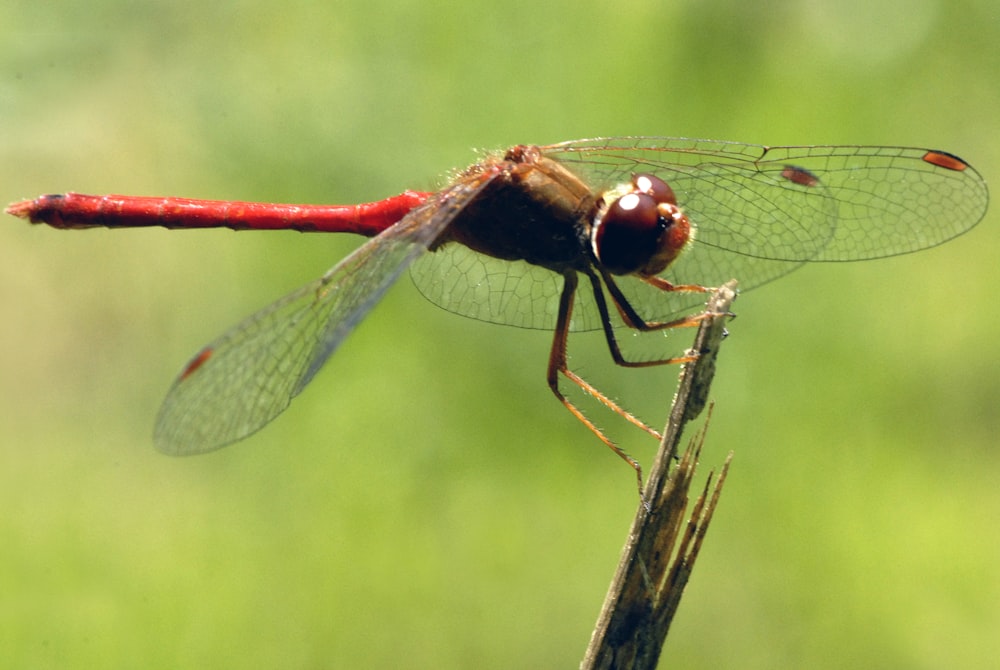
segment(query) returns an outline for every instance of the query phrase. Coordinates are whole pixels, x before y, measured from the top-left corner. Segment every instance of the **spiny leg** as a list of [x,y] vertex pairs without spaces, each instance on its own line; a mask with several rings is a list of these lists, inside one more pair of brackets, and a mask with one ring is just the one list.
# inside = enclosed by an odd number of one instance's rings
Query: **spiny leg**
[[[704,311],[697,314],[684,316],[668,321],[656,321],[648,322],[639,315],[618,286],[612,275],[603,269],[599,269],[600,276],[606,286],[616,307],[627,325],[632,328],[644,332],[681,327],[692,327],[697,326],[708,316]],[[695,285],[675,285],[657,276],[636,277],[650,285],[666,292],[711,293],[716,289]],[[592,275],[591,279],[595,294],[601,293],[600,285]]]
[[[568,368],[566,357],[569,318],[572,312],[572,303],[577,287],[577,274],[573,273],[572,294],[569,299],[565,330],[562,343],[562,354],[563,366],[561,370],[562,374],[611,410],[621,416],[632,424],[650,434],[658,440],[662,439],[661,434],[630,413],[574,372]],[[602,294],[597,294],[598,309],[605,327],[610,323],[606,306]],[[691,357],[679,357],[675,359],[670,359],[662,363],[677,362],[685,362],[689,360],[695,360]],[[594,277],[588,273],[589,278],[594,282]],[[628,365],[629,361],[623,361],[623,365]]]
[[626,411],[580,377],[568,369],[567,358],[567,339],[574,298],[578,283],[578,277],[575,271],[567,271],[564,275],[564,285],[560,300],[556,326],[547,371],[547,379],[550,389],[568,410],[615,453],[632,467],[636,473],[639,493],[641,498],[643,485],[642,469],[639,463],[611,440],[574,404],[559,390],[559,373],[563,375],[610,409],[660,440],[660,434]]
[[669,291],[712,293],[718,289],[714,288],[691,284],[674,284],[656,275],[640,276],[640,280],[662,290]]
[[[667,358],[642,361],[628,361],[622,353],[610,319],[610,315],[599,278],[595,274],[587,272],[601,319],[603,331],[612,357],[616,364],[625,367],[648,367],[692,362],[697,359],[697,353]],[[699,325],[708,315],[704,313],[686,316],[669,322],[654,322],[648,323],[642,320],[609,276],[602,275],[618,311],[628,326],[643,332],[672,328],[691,327]]]
[[[642,471],[638,462],[612,441],[571,401],[559,390],[558,377],[560,373],[611,410],[658,440],[662,439],[661,434],[627,411],[581,377],[568,368],[567,353],[568,332],[575,294],[578,287],[578,274],[572,270],[563,274],[564,282],[547,374],[549,386],[556,396],[572,414],[636,471],[640,496],[643,484]],[[624,367],[644,367],[692,362],[697,359],[697,354],[647,361],[628,361],[623,356],[614,333],[600,279],[592,272],[586,272],[592,288],[601,318],[603,330],[614,362]],[[665,322],[647,322],[640,317],[608,274],[600,272],[616,307],[628,326],[644,332],[678,327],[691,327],[699,325],[708,315],[701,313]],[[657,288],[667,291],[709,292],[713,289],[693,285],[673,285],[659,277],[643,277],[642,280]]]

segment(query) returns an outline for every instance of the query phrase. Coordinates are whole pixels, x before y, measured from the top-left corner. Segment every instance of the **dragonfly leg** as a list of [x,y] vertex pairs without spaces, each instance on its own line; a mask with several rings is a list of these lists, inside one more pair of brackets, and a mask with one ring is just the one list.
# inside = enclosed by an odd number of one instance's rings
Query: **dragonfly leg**
[[564,276],[565,282],[561,296],[556,327],[548,364],[547,377],[549,387],[562,404],[580,421],[586,426],[609,448],[632,467],[636,473],[639,492],[641,498],[643,483],[642,468],[638,462],[603,433],[559,388],[559,374],[564,376],[611,410],[659,440],[663,438],[660,433],[653,429],[609,398],[568,368],[567,357],[567,342],[570,318],[575,294],[578,284],[578,278],[576,272],[566,272]]
[[[647,322],[636,312],[610,275],[602,272],[600,280],[596,275],[588,273],[596,303],[601,317],[602,326],[610,352],[616,364],[625,367],[649,367],[693,362],[698,356],[698,352],[690,352],[681,356],[650,360],[632,361],[626,359],[622,353],[612,326],[606,300],[601,285],[602,278],[616,308],[626,325],[641,332],[646,332],[676,328],[696,327],[712,315],[705,312],[683,316],[674,320],[658,322]],[[715,289],[694,285],[674,285],[658,277],[650,277],[642,279],[651,285],[666,291],[703,292],[710,292]]]

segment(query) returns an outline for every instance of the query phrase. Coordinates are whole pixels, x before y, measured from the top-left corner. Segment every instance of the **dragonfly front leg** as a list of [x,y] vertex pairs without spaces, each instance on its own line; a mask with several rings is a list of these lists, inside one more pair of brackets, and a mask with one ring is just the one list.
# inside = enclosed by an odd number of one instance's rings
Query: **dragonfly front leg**
[[[600,314],[603,330],[612,357],[616,364],[623,367],[648,367],[693,362],[697,357],[696,352],[679,356],[657,359],[638,361],[627,360],[622,353],[616,337],[600,281],[596,275],[587,273],[591,282],[594,298]],[[646,332],[671,328],[696,327],[708,316],[705,312],[686,316],[667,322],[647,322],[642,319],[627,300],[610,276],[604,275],[603,278],[616,307],[626,325],[642,332]],[[708,289],[693,286],[675,289],[678,290],[707,291]]]

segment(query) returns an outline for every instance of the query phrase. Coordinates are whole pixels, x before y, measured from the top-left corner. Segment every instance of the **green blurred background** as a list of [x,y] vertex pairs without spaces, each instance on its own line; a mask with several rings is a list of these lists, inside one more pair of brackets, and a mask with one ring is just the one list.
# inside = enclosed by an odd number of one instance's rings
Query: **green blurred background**
[[[150,432],[159,401],[187,356],[240,318],[319,274],[358,244],[358,238],[217,231],[54,231],[4,217],[0,232],[0,664],[4,667],[412,667],[575,667],[582,656],[637,503],[631,472],[558,405],[543,382],[550,335],[463,320],[423,301],[407,279],[399,283],[286,415],[245,443],[203,457],[173,460],[152,450]],[[0,5],[0,202],[67,190],[302,202],[356,202],[435,186],[482,148],[620,134],[680,135],[768,143],[854,143],[928,146],[956,152],[1000,185],[1000,10],[993,0],[857,2],[355,2],[14,2]],[[732,475],[664,652],[664,667],[1000,668],[1000,411],[1000,312],[996,305],[1000,216],[994,209],[977,229],[940,249],[880,262],[808,268],[740,299],[713,393],[717,405],[703,460],[704,473],[735,449]],[[676,370],[619,373],[615,392],[662,424]],[[619,430],[623,445],[648,464],[656,446],[637,431]],[[600,338],[570,341],[589,366],[604,357]]]

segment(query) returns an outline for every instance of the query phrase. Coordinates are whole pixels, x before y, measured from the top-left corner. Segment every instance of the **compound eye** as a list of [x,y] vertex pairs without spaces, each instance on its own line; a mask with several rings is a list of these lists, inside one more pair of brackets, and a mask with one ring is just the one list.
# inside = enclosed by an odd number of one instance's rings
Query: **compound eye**
[[594,233],[593,241],[594,251],[601,263],[613,274],[626,274],[634,272],[643,267],[658,248],[658,241],[667,223],[661,216],[654,196],[646,193],[629,193],[614,201],[603,216]]
[[638,173],[633,176],[632,183],[634,187],[638,192],[646,194],[652,197],[656,203],[667,203],[677,205],[676,197],[672,189],[665,181],[654,175],[647,173]]
[[617,199],[605,215],[604,221],[613,220],[616,226],[623,227],[633,230],[648,230],[656,226],[660,215],[657,209],[657,202],[653,196],[645,193],[629,193]]

